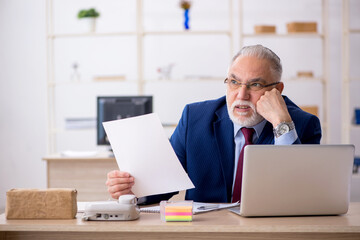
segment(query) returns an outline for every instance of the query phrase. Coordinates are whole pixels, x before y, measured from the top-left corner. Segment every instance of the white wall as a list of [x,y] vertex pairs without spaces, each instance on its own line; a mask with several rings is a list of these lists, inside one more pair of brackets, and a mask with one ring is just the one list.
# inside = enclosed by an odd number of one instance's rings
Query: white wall
[[[29,188],[41,188],[46,186],[46,173],[45,164],[40,160],[46,153],[47,136],[46,81],[46,51],[45,0],[0,0],[0,108],[1,112],[0,117],[0,211],[5,208],[5,194],[8,189],[16,187]],[[331,0],[329,12],[330,56],[329,62],[330,78],[329,88],[330,92],[329,101],[331,106],[329,115],[330,133],[330,143],[341,143],[341,121],[340,117],[341,99],[341,9],[341,1]]]
[[47,127],[46,114],[46,54],[45,17],[45,0],[0,0],[0,117],[0,212],[5,208],[6,191],[12,188],[44,188],[46,184],[46,173],[45,164],[41,159],[46,152],[46,131]]

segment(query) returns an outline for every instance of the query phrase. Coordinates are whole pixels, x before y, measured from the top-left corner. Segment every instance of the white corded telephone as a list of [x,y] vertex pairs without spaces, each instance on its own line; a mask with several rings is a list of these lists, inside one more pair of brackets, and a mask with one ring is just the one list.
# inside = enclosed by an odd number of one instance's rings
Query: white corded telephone
[[85,220],[98,220],[107,221],[130,220],[134,220],[139,218],[140,209],[137,205],[137,200],[135,195],[123,195],[119,197],[118,201],[105,201],[93,202],[89,203],[85,206],[85,210],[82,219]]

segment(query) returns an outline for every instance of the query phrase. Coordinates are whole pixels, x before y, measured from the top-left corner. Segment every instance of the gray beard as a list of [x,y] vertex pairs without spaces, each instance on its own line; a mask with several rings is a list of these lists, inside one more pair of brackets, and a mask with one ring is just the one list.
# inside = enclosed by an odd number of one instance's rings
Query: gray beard
[[[251,127],[256,125],[265,119],[262,116],[256,112],[256,110],[252,103],[247,101],[237,101],[233,103],[232,106],[227,106],[229,116],[233,123],[240,125],[244,127]],[[250,116],[243,120],[241,120],[235,116],[234,111],[235,105],[239,105],[239,103],[243,104],[244,105],[248,105],[252,108],[253,112]]]

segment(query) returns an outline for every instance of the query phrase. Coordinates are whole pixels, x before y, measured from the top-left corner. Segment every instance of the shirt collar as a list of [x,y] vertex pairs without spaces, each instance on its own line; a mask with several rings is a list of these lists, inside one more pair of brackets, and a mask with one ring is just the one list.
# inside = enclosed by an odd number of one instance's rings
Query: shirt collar
[[[254,128],[257,138],[259,138],[260,135],[263,130],[263,128],[264,128],[267,121],[264,118],[264,120],[257,124],[258,125],[252,126],[250,127],[253,128]],[[233,123],[234,127],[234,137],[236,137],[239,131],[243,126],[239,125],[240,124]]]

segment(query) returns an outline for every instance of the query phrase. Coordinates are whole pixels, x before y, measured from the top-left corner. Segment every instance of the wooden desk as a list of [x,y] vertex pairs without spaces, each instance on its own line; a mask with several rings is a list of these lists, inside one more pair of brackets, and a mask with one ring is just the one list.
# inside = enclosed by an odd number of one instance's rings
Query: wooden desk
[[[80,158],[78,157],[64,157],[59,154],[48,156],[43,158],[47,163],[47,188],[74,188],[78,190],[77,201],[102,201],[107,200],[111,197],[107,190],[105,183],[107,178],[107,173],[118,168],[116,161],[114,157],[109,157],[107,153],[101,153],[93,157]],[[174,201],[179,201],[184,199],[185,191],[184,190],[170,199]]]
[[109,153],[101,153],[93,157],[86,157],[82,158],[76,157],[64,157],[59,154],[48,156],[43,158],[47,163],[47,188],[74,188],[78,190],[77,201],[102,201],[111,198],[107,191],[105,184],[107,177],[107,173],[112,170],[118,169],[115,158],[109,157]]
[[69,220],[6,220],[4,215],[0,215],[0,240],[9,239],[72,239],[76,240],[87,239],[168,239],[174,240],[179,239],[253,239],[346,239],[360,239],[360,202],[358,203],[351,203],[348,214],[340,216],[293,217],[244,218],[234,214],[226,210],[223,210],[195,215],[193,222],[173,222],[169,223],[161,222],[159,214],[153,213],[141,213],[140,219],[135,221],[121,222],[98,222],[94,221],[90,222],[85,222],[81,220],[79,214],[77,219]]

